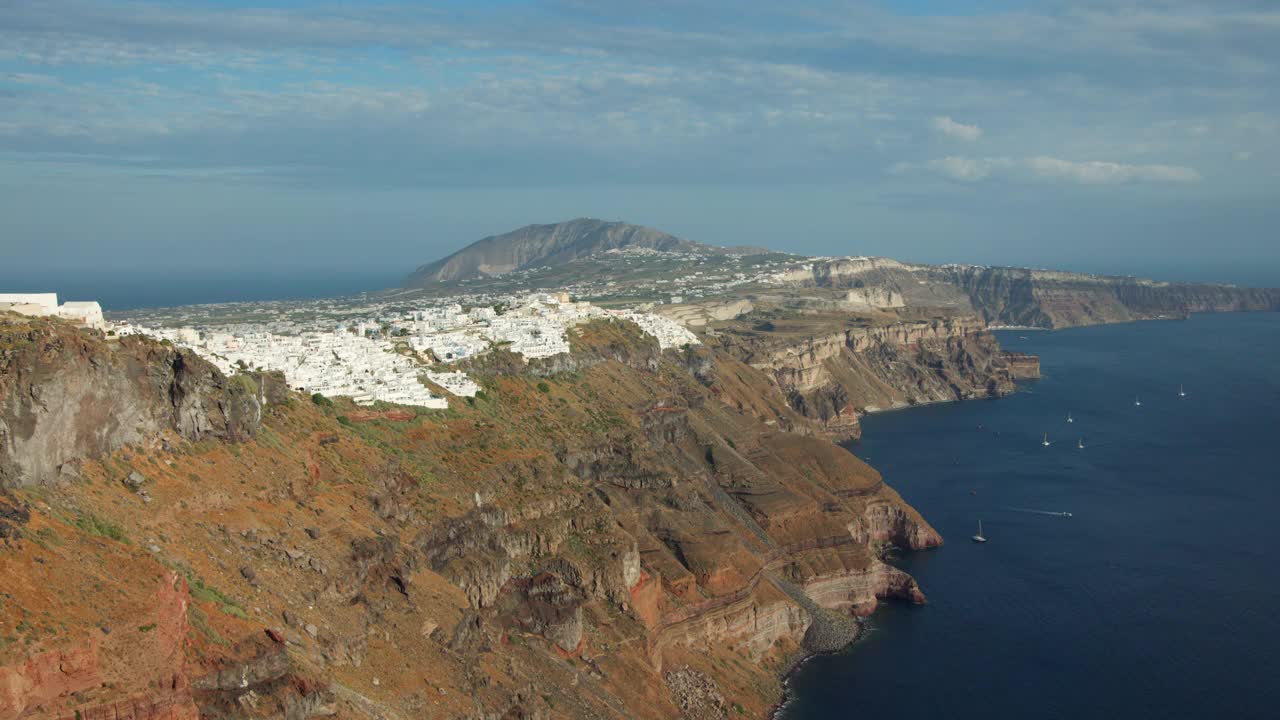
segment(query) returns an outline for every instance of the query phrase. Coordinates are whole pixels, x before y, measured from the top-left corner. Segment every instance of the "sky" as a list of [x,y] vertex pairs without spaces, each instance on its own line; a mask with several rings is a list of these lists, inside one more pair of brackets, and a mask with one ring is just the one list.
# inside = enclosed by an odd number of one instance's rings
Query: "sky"
[[778,2],[754,0],[475,0],[440,2],[0,0],[0,278],[114,275],[122,277],[335,272],[393,278],[482,237],[526,225],[586,216],[635,222],[707,243],[760,245],[805,254],[870,254],[916,261],[1027,265],[1217,280],[1280,278],[1280,3],[1239,0],[939,0]]

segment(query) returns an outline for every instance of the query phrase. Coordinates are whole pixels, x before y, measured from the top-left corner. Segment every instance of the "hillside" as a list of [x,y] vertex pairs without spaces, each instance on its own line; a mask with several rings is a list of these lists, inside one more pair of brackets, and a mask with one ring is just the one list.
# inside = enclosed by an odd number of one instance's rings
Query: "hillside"
[[912,264],[879,257],[812,258],[748,248],[728,250],[698,244],[641,226],[581,219],[552,225],[535,225],[482,240],[442,260],[420,268],[410,278],[407,286],[447,293],[460,289],[450,283],[464,279],[466,292],[516,293],[536,289],[569,290],[592,302],[667,305],[661,312],[683,319],[722,314],[726,307],[779,306],[821,311],[861,312],[876,308],[928,312],[938,309],[957,315],[972,315],[988,325],[1051,328],[1152,319],[1178,319],[1194,312],[1262,311],[1280,309],[1280,290],[1204,283],[1173,283],[1144,279],[1011,267]]
[[548,265],[558,265],[611,249],[638,248],[672,252],[704,252],[717,253],[723,250],[681,239],[672,235],[642,226],[584,218],[559,223],[526,226],[504,234],[484,238],[440,260],[419,267],[406,281],[406,287],[424,287],[434,284],[501,275],[516,271]]
[[[0,316],[0,467],[6,467],[0,501],[0,718],[442,717],[689,718],[763,717],[781,693],[780,674],[802,654],[841,646],[858,632],[850,616],[868,613],[883,599],[924,600],[911,578],[882,560],[888,546],[924,550],[942,540],[868,465],[826,438],[857,436],[857,407],[1008,393],[1011,371],[988,334],[954,322],[880,322],[875,333],[818,317],[802,328],[779,320],[776,333],[747,327],[705,347],[663,351],[631,323],[596,321],[577,328],[569,354],[527,363],[498,349],[468,368],[485,392],[442,411],[321,401],[286,390],[275,375],[245,374],[229,378],[180,350],[141,338],[114,339],[57,322]],[[84,410],[109,408],[122,422],[96,422]],[[820,346],[807,341],[816,323],[830,326]]]

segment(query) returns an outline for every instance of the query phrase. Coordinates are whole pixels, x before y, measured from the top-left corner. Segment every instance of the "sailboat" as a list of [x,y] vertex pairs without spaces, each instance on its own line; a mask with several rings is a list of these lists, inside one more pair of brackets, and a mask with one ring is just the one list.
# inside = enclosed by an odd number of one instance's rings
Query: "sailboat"
[[976,543],[984,543],[988,541],[983,535],[981,519],[978,522],[978,532],[972,537],[972,541]]
[[1084,449],[1085,447],[1082,437],[1078,441],[1078,449]]
[[1070,412],[1067,413],[1066,422],[1069,423],[1073,423],[1074,421],[1072,417]]
[[1047,447],[1051,444],[1047,437],[1047,432],[1045,432],[1042,441],[1042,445],[1046,447]]
[[1186,393],[1185,393],[1183,385],[1180,384],[1178,396],[1181,397],[1186,397]]
[[1142,402],[1141,404],[1140,398],[1136,397],[1135,398],[1134,406],[1141,406]]

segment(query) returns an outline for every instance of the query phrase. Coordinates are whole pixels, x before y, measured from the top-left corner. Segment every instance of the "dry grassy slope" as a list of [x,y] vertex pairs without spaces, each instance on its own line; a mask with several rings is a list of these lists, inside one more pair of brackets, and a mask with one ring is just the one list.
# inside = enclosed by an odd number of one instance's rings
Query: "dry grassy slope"
[[[788,588],[805,588],[825,606],[868,612],[880,596],[921,600],[914,583],[878,560],[883,543],[922,548],[941,542],[935,532],[861,461],[818,435],[819,426],[793,409],[764,372],[710,349],[665,353],[628,323],[594,323],[573,338],[574,355],[522,368],[511,358],[492,358],[476,369],[485,393],[448,411],[362,412],[342,401],[328,407],[299,396],[263,407],[261,427],[246,441],[190,440],[167,428],[81,463],[75,475],[11,491],[0,504],[0,717],[303,717],[334,712],[344,717],[670,717],[742,712],[761,717],[780,692],[777,670],[813,638],[813,613]],[[728,701],[697,704],[689,683],[706,685]],[[103,357],[119,347],[65,328]],[[48,367],[45,382],[58,383],[59,368]]]

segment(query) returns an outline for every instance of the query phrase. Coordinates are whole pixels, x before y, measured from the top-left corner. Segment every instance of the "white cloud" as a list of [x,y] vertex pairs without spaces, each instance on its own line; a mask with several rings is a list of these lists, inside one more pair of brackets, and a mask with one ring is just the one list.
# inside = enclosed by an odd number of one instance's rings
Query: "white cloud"
[[1074,161],[1046,156],[1038,156],[1027,160],[1027,165],[1038,177],[1067,180],[1083,184],[1111,184],[1138,181],[1163,182],[1194,182],[1202,179],[1197,171],[1190,167],[1158,164],[1135,165],[1104,161]]
[[930,169],[951,179],[966,182],[973,182],[987,178],[991,173],[1012,166],[1012,161],[1007,158],[972,158],[956,156],[949,156],[944,158],[933,160],[928,165]]
[[932,125],[935,130],[950,137],[966,141],[973,141],[979,139],[983,133],[982,129],[976,125],[958,122],[948,116],[940,116],[932,118]]
[[889,170],[897,175],[919,171],[926,171],[958,182],[975,182],[995,177],[1011,180],[1051,180],[1090,185],[1138,182],[1167,182],[1182,183],[1199,181],[1202,177],[1195,169],[1183,166],[1156,164],[1129,164],[1105,161],[1075,161],[1047,156],[1038,156],[1022,158],[949,156],[922,163],[898,163]]
[[[1189,165],[1208,167],[1238,147],[1264,146],[1251,133],[1280,134],[1280,97],[1265,88],[1280,87],[1280,58],[1253,37],[1280,24],[1280,12],[1204,11],[1187,0],[1142,15],[1098,1],[1085,11],[899,17],[886,10],[831,11],[832,2],[801,10],[748,0],[750,22],[724,25],[707,13],[670,11],[631,24],[620,0],[592,1],[592,13],[566,11],[563,3],[521,12],[514,23],[509,9],[452,15],[404,5],[224,9],[201,0],[176,7],[158,0],[0,0],[0,152],[96,152],[127,164],[139,151],[167,157],[174,166],[216,164],[334,168],[445,167],[444,158],[485,178],[506,178],[521,167],[540,182],[577,179],[546,159],[572,152],[586,169],[611,165],[620,181],[676,175],[715,180],[865,176],[895,156],[909,161],[896,172],[927,172],[958,181],[1055,179],[1084,183],[1195,180],[1190,168],[1059,161],[1029,157],[1051,136],[1055,155],[1156,160],[1176,152]],[[999,130],[999,157],[963,157],[991,140],[982,126],[988,113],[1019,120]],[[1204,60],[1206,48],[1230,48],[1257,61],[1247,72]],[[949,145],[941,159],[912,154],[912,135],[922,131]],[[378,165],[364,159],[376,150],[403,161]],[[1260,153],[1243,171],[1269,170]],[[363,138],[364,152],[351,152],[352,138]],[[888,52],[841,53],[868,46]]]

